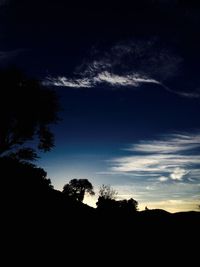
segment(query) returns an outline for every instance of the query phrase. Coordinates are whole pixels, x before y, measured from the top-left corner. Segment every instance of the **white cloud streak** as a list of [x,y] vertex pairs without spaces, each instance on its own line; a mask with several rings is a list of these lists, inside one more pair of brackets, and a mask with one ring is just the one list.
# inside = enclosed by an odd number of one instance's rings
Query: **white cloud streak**
[[60,77],[55,78],[49,77],[42,83],[46,85],[51,85],[63,87],[81,88],[88,88],[93,87],[92,84],[91,80],[89,78],[75,79],[67,79],[69,78],[58,76]]
[[111,166],[111,171],[121,173],[131,173],[137,177],[137,173],[140,176],[148,177],[148,175],[155,175],[155,180],[162,182],[173,181],[181,181],[188,178],[188,181],[200,179],[200,157],[199,153],[200,143],[200,134],[173,134],[163,138],[165,140],[154,141],[143,141],[138,144],[131,145],[129,151],[133,152],[133,156],[126,156],[114,159],[110,162]]
[[89,88],[94,87],[103,83],[107,83],[109,85],[113,87],[125,87],[123,86],[130,87],[137,87],[141,85],[142,83],[161,84],[157,81],[144,76],[140,76],[139,74],[119,75],[111,73],[107,71],[103,72],[99,73],[98,72],[96,76],[90,77],[86,77],[74,79],[63,77],[54,78],[48,77],[44,83],[44,84],[49,85],[51,85],[63,87],[80,88]]
[[72,88],[92,88],[102,84],[106,84],[112,88],[132,87],[132,88],[141,86],[143,84],[157,84],[163,89],[171,93],[188,98],[196,98],[200,97],[200,92],[192,90],[190,91],[176,90],[172,89],[164,83],[178,74],[179,67],[182,62],[182,58],[176,55],[162,47],[158,47],[157,41],[156,37],[154,40],[150,40],[146,42],[141,41],[137,41],[125,43],[118,43],[105,52],[100,55],[96,52],[93,60],[84,63],[77,67],[74,73],[74,77],[47,77],[43,83],[49,85]]
[[95,76],[95,81],[100,82],[106,82],[114,86],[132,86],[137,87],[141,84],[139,83],[148,83],[161,84],[157,81],[144,76],[140,76],[139,74],[126,75],[122,76],[113,74],[108,72],[109,71],[104,71],[106,72],[100,73],[96,78]]
[[200,146],[200,135],[196,134],[191,135],[183,134],[172,134],[165,137],[164,136],[164,140],[146,141],[142,141],[138,144],[132,145],[128,150],[132,151],[148,153],[158,153],[167,154],[171,153],[178,152],[195,149],[196,148]]

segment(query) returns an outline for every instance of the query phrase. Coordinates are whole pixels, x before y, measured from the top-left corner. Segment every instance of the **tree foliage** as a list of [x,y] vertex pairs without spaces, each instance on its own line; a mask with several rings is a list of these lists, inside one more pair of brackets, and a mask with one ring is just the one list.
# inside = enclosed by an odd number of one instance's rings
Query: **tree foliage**
[[99,191],[99,195],[98,200],[96,204],[98,209],[110,209],[115,206],[116,202],[115,200],[117,195],[118,194],[116,190],[115,190],[109,185],[104,185],[104,184],[100,187]]
[[0,157],[0,165],[2,181],[2,188],[7,189],[9,193],[11,193],[19,198],[26,194],[29,197],[34,195],[35,198],[37,198],[40,191],[43,196],[43,194],[54,187],[51,184],[51,179],[47,178],[47,174],[45,170],[31,163],[20,161],[16,159],[9,157]]
[[100,187],[99,192],[99,197],[106,199],[115,199],[117,195],[118,194],[116,190],[115,190],[109,185],[104,185],[104,184]]
[[69,183],[64,185],[63,190],[62,192],[67,196],[72,198],[77,201],[82,202],[84,198],[85,194],[93,195],[96,193],[94,193],[92,184],[87,180],[89,179],[71,179]]
[[[54,145],[54,137],[49,127],[51,123],[56,123],[58,119],[57,113],[59,109],[58,100],[55,92],[44,86],[38,81],[29,78],[17,69],[7,69],[5,70],[0,70],[0,82],[1,86],[0,95],[0,156],[7,155],[11,153],[13,158],[15,155],[19,158],[21,157],[25,159],[33,159],[37,157],[36,151],[37,149],[45,151],[49,151]],[[26,147],[27,141],[30,141],[35,145]]]
[[131,198],[127,200],[126,199],[120,200],[116,200],[117,192],[117,191],[113,189],[110,185],[104,185],[104,184],[100,187],[99,191],[99,195],[98,200],[96,204],[98,209],[102,209],[101,210],[114,212],[115,211],[121,211],[127,213],[133,213],[137,211],[138,209],[138,202],[132,198]]
[[136,212],[138,209],[138,202],[132,198],[131,198],[127,200],[126,199],[118,201],[117,200],[118,204],[118,207],[122,209],[124,210],[122,211],[128,212],[126,213],[131,212]]

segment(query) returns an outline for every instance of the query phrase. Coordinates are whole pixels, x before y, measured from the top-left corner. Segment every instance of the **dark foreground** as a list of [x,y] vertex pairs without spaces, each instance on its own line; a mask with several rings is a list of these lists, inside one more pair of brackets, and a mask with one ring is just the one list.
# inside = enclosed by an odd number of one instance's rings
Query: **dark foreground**
[[[0,159],[3,185],[2,190],[3,201],[2,216],[3,247],[8,251],[14,253],[19,250],[22,252],[16,254],[23,260],[25,253],[29,259],[36,259],[39,254],[48,260],[56,255],[59,259],[64,257],[68,258],[75,254],[74,262],[78,261],[83,262],[88,261],[91,255],[100,261],[107,256],[116,260],[119,256],[134,260],[137,254],[145,253],[140,259],[141,262],[154,251],[153,253],[158,253],[154,250],[177,255],[177,250],[182,250],[182,256],[189,256],[189,252],[198,253],[196,244],[199,240],[200,212],[182,212],[172,214],[163,210],[147,210],[139,212],[131,212],[126,210],[114,209],[112,207],[101,209],[95,209],[84,204],[67,198],[59,191],[55,190],[49,185],[49,181],[44,177],[41,181],[41,172],[38,176],[39,169],[30,170],[27,166],[19,168],[19,164],[14,161],[7,161]],[[7,261],[11,260],[8,256]]]

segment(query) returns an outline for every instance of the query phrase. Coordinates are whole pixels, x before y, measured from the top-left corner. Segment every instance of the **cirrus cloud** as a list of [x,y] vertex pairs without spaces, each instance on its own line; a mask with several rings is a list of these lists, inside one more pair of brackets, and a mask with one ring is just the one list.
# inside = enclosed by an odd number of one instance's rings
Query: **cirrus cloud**
[[134,155],[125,156],[114,159],[110,161],[110,170],[116,173],[131,173],[134,177],[141,176],[146,177],[150,176],[150,177],[154,176],[154,180],[160,182],[177,181],[181,181],[186,178],[188,182],[195,181],[199,181],[200,177],[200,134],[188,134],[171,134],[167,136],[162,136],[163,140],[143,141],[137,144],[131,145],[127,150]]
[[180,69],[183,59],[168,49],[160,46],[158,38],[153,38],[145,42],[138,40],[118,43],[103,53],[99,53],[98,50],[94,49],[91,60],[87,60],[75,69],[73,77],[60,76],[56,77],[48,76],[43,82],[44,84],[72,88],[92,88],[105,83],[112,88],[132,87],[133,88],[138,87],[145,83],[158,85],[163,89],[183,97],[190,98],[196,98],[200,97],[200,93],[199,90],[180,90],[172,88],[168,85],[168,81],[179,76]]
[[89,88],[94,87],[99,84],[106,83],[111,86],[116,87],[122,87],[124,86],[129,87],[129,86],[133,87],[137,87],[141,84],[144,83],[161,84],[157,81],[149,78],[135,73],[134,74],[124,75],[124,76],[111,73],[107,71],[103,71],[105,72],[98,73],[97,76],[91,77],[86,77],[82,78],[74,79],[63,77],[54,78],[48,77],[44,83],[44,84],[64,87],[81,88]]

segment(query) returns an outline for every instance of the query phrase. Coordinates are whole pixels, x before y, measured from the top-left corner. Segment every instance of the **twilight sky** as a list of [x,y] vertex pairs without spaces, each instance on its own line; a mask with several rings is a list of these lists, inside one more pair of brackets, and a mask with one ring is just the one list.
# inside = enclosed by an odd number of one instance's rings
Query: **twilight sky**
[[[196,1],[148,0],[132,1],[132,6],[93,6],[68,5],[67,1],[55,0],[32,1],[0,0],[0,67],[16,65],[30,75],[40,79],[42,83],[51,86],[58,92],[62,108],[60,115],[62,121],[53,128],[56,140],[56,145],[53,152],[42,154],[38,164],[46,169],[55,188],[62,189],[63,185],[73,178],[87,178],[92,182],[97,193],[99,185],[110,184],[119,192],[118,198],[135,198],[139,203],[139,208],[163,208],[170,211],[195,210],[200,200],[200,70],[200,9]],[[93,206],[96,201],[95,197],[84,200]]]

